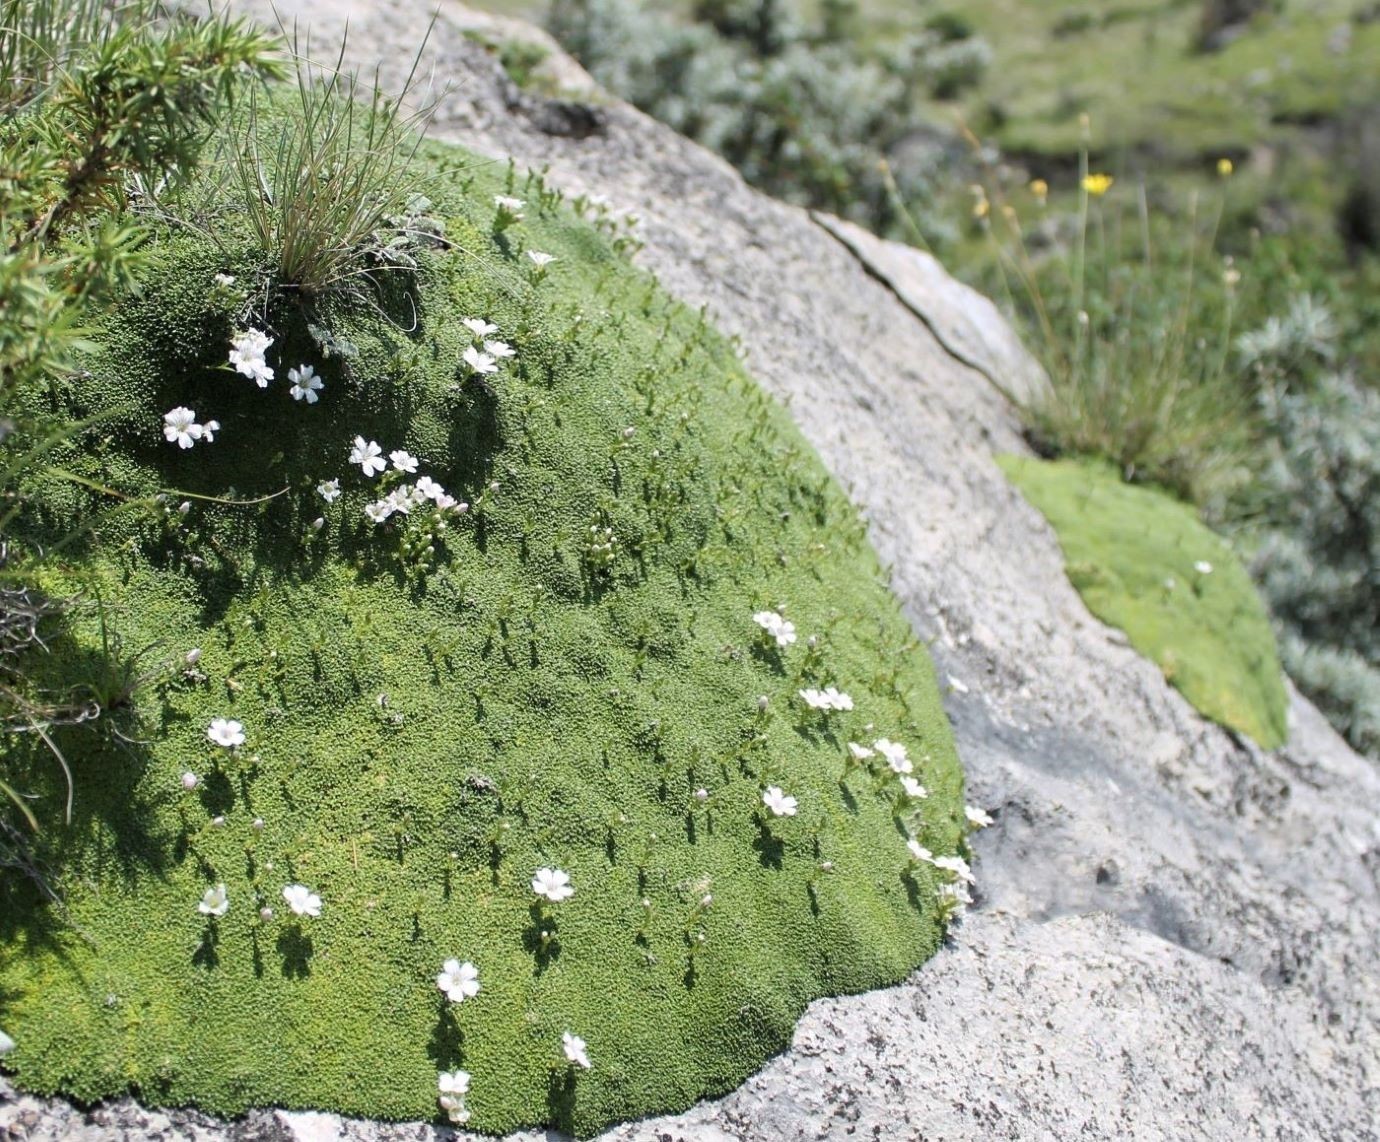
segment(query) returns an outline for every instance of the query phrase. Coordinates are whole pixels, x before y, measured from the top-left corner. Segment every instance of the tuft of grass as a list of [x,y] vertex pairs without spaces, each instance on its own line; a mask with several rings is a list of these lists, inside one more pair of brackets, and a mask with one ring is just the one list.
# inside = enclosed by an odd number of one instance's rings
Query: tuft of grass
[[[64,903],[62,913],[29,882],[0,878],[0,991],[18,1085],[90,1100],[134,1089],[148,1102],[233,1114],[260,1105],[320,1108],[385,1119],[437,1119],[437,1071],[470,1072],[472,1128],[496,1134],[543,1122],[586,1136],[614,1120],[674,1109],[732,1088],[784,1045],[810,999],[897,982],[939,948],[945,929],[936,869],[908,864],[906,831],[937,854],[963,850],[962,778],[934,676],[841,489],[704,318],[673,302],[541,183],[452,148],[424,144],[405,175],[423,182],[452,245],[418,248],[415,272],[382,278],[376,299],[328,290],[309,314],[353,355],[324,359],[297,294],[273,292],[252,320],[273,335],[274,382],[264,391],[224,366],[263,255],[242,217],[223,216],[220,241],[186,227],[158,232],[139,294],[123,298],[66,397],[70,413],[120,409],[90,448],[66,448],[59,461],[90,483],[55,487],[48,516],[26,522],[36,543],[118,491],[166,510],[115,518],[44,577],[50,595],[97,589],[120,638],[177,663],[155,686],[134,692],[127,741],[96,741],[57,731],[76,780],[72,826],[58,826],[66,787],[27,755],[13,764],[43,825],[33,854]],[[470,510],[419,548],[414,518],[373,525],[362,510],[381,490],[346,461],[355,435],[408,451]],[[847,767],[848,740],[903,740],[930,797],[904,808],[883,773]],[[459,364],[474,315],[491,319],[518,355],[482,382]],[[184,452],[161,438],[160,411],[181,404],[221,423],[215,441]],[[482,991],[458,1007],[445,1003],[434,977],[452,956],[477,965]],[[553,865],[571,874],[574,897],[534,910],[532,874]],[[804,708],[798,690],[833,684],[852,694],[856,710],[826,715]],[[798,629],[794,647],[767,645],[751,615],[781,606]],[[294,403],[282,378],[306,361],[325,379],[319,404]],[[325,904],[315,921],[284,916],[283,886],[305,883]],[[233,756],[206,740],[212,718],[241,720],[249,741]],[[80,613],[55,660],[90,653],[101,633]],[[560,1052],[564,1030],[586,1039],[593,1069],[573,1072]],[[224,882],[230,910],[215,921],[197,912],[204,892]],[[765,816],[765,785],[799,799],[795,817]],[[496,193],[526,200],[502,230],[494,227]],[[543,277],[528,272],[530,249],[556,255]],[[328,505],[314,488],[335,476],[344,494]]]
[[1104,465],[1080,460],[1046,461],[1005,455],[998,460],[1010,479],[1053,526],[1065,555],[1067,574],[1091,611],[1103,621],[1124,631],[1134,647],[1161,668],[1165,676],[1205,717],[1248,735],[1266,749],[1282,745],[1287,735],[1287,702],[1275,641],[1263,603],[1231,548],[1202,524],[1191,509],[1156,489],[1129,487]]
[[1220,191],[1205,223],[1194,192],[1182,217],[1154,217],[1143,185],[1128,195],[1111,176],[1090,172],[1086,144],[1080,154],[1076,206],[1069,242],[1045,249],[1031,247],[1024,215],[1047,216],[1048,186],[1042,182],[1019,191],[1019,202],[1012,201],[995,177],[975,189],[974,214],[988,234],[1009,304],[1019,315],[1050,383],[1020,406],[1031,442],[1043,455],[1092,455],[1115,464],[1126,480],[1159,484],[1199,504],[1229,492],[1246,477],[1250,448],[1251,398],[1231,360],[1238,271],[1214,249],[1226,189]]
[[366,251],[390,218],[402,215],[416,188],[409,183],[411,160],[420,141],[425,112],[404,113],[427,36],[419,48],[406,81],[395,96],[384,95],[376,77],[366,85],[355,73],[342,70],[346,46],[344,36],[333,66],[313,62],[295,27],[288,35],[296,76],[296,107],[285,117],[257,91],[252,92],[230,160],[231,183],[253,238],[273,267],[277,286],[315,297],[371,269],[363,263]]

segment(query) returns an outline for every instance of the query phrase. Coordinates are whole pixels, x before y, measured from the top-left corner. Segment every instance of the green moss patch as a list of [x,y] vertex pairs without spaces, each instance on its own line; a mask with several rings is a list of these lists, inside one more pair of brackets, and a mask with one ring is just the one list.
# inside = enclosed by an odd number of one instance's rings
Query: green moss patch
[[[115,648],[130,676],[102,683],[113,708],[100,730],[59,731],[76,786],[74,822],[62,824],[63,781],[41,746],[14,739],[8,780],[40,794],[37,861],[62,900],[56,905],[13,870],[0,880],[0,1023],[19,1043],[6,1062],[24,1088],[90,1100],[131,1090],[149,1102],[232,1114],[260,1104],[307,1107],[392,1119],[437,1118],[437,1071],[470,1071],[471,1128],[497,1132],[549,1121],[585,1135],[614,1120],[677,1108],[734,1086],[783,1046],[810,999],[894,983],[931,955],[944,937],[935,868],[907,864],[908,834],[940,854],[962,848],[961,776],[930,663],[892,597],[858,516],[800,436],[702,317],[673,302],[542,185],[454,149],[425,147],[416,172],[453,246],[412,250],[417,267],[312,305],[260,288],[266,271],[222,213],[214,241],[191,228],[160,235],[158,267],[106,322],[87,372],[53,395],[77,416],[110,415],[60,461],[86,483],[55,482],[37,533],[60,535],[82,520],[96,532],[47,586],[87,598],[45,661],[68,678]],[[363,512],[385,489],[426,474],[469,507],[435,530],[429,505],[375,524]],[[906,806],[887,767],[846,769],[848,741],[903,741],[930,796]],[[232,335],[250,325],[269,332],[275,378],[265,390],[225,367]],[[489,318],[517,355],[483,380],[461,363],[469,316]],[[418,475],[367,478],[348,459],[356,434],[420,458]],[[222,427],[186,451],[163,438],[162,414],[179,405]],[[477,965],[480,993],[452,1005],[434,980],[450,957]],[[542,866],[568,871],[575,895],[542,909],[530,883]],[[309,362],[325,381],[317,405],[290,399],[287,370]],[[797,691],[834,684],[853,697],[853,711],[810,710]],[[321,896],[320,917],[293,917],[281,894],[293,882]],[[207,740],[213,718],[238,719],[248,740],[234,753]],[[752,617],[780,607],[799,637],[779,648]],[[495,234],[495,193],[526,199],[523,220]],[[761,796],[773,784],[799,800],[795,816],[772,817]],[[223,882],[230,907],[218,920],[197,911],[204,892]],[[585,1038],[592,1068],[567,1065],[562,1032]],[[533,277],[531,249],[556,255],[543,280]],[[315,488],[335,477],[342,495],[327,504]]]
[[1159,665],[1168,680],[1206,717],[1250,736],[1267,749],[1282,745],[1287,735],[1287,703],[1275,642],[1263,604],[1232,550],[1201,523],[1190,507],[1157,490],[1127,485],[1107,466],[1080,460],[1046,461],[1006,455],[998,459],[1005,473],[1055,529],[1065,556],[1068,576],[1094,615],[1125,632],[1136,649]]

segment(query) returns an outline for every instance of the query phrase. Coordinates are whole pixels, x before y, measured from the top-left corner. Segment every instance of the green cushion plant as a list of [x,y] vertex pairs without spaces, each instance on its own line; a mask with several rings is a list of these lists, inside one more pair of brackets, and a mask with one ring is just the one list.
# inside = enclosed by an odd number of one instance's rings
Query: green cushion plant
[[[963,848],[962,780],[930,663],[891,594],[856,513],[781,410],[760,391],[704,317],[673,302],[617,253],[627,234],[600,206],[565,204],[539,181],[453,148],[425,144],[403,165],[417,197],[373,241],[371,275],[293,289],[222,187],[187,211],[198,225],[157,226],[141,285],[102,320],[80,374],[29,398],[99,426],[55,455],[64,475],[32,474],[24,535],[33,544],[99,522],[41,571],[47,594],[85,598],[35,663],[35,684],[103,671],[104,731],[52,728],[76,789],[71,826],[61,823],[65,784],[46,749],[17,735],[7,740],[7,773],[41,821],[28,864],[43,876],[0,879],[0,1023],[19,1045],[5,1061],[25,1088],[92,1099],[132,1090],[148,1101],[232,1114],[257,1105],[311,1107],[389,1119],[435,1118],[441,1105],[486,1132],[550,1121],[580,1133],[730,1089],[782,1047],[810,999],[897,982],[938,948],[953,907],[951,873],[907,852],[909,839],[940,855]],[[898,772],[910,764],[927,797],[906,797]]]
[[1228,545],[1203,525],[1192,508],[1157,489],[1126,485],[1109,465],[1083,460],[1046,461],[1007,455],[999,460],[1010,479],[1050,522],[1064,552],[1069,578],[1095,616],[1125,632],[1133,646],[1160,667],[1167,678],[1204,716],[1248,735],[1265,748],[1281,746],[1287,735],[1287,701],[1274,638],[1265,609],[1249,577]]

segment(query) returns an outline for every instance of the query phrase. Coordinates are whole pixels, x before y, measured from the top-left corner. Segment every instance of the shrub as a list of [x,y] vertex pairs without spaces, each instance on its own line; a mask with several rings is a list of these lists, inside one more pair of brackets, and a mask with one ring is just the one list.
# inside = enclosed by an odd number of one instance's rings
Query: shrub
[[[978,80],[991,57],[986,43],[974,36],[950,41],[936,31],[922,31],[873,48],[843,34],[854,25],[855,8],[838,2],[827,7],[818,29],[797,25],[783,5],[766,0],[715,0],[694,6],[695,22],[686,23],[665,12],[624,0],[555,0],[547,26],[605,87],[729,159],[750,182],[781,198],[848,216],[885,231],[898,224],[878,163],[901,156],[908,143],[931,132],[922,111],[934,95],[951,96]],[[902,197],[913,205],[930,199],[938,164],[894,163]]]
[[[1294,374],[1295,391],[1283,380],[1267,377],[1260,396],[1268,429],[1268,464],[1250,498],[1255,572],[1274,612],[1288,634],[1282,643],[1286,665],[1299,683],[1357,748],[1380,754],[1380,510],[1380,395],[1344,375],[1327,373],[1304,388],[1304,375]],[[1280,358],[1297,359],[1304,341],[1286,320]]]

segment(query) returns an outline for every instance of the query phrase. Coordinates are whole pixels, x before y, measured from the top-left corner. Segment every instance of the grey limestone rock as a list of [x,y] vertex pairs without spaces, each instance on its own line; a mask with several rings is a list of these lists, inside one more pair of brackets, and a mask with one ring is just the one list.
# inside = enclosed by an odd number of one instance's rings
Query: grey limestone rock
[[[974,801],[995,813],[996,825],[977,836],[979,901],[948,947],[899,987],[812,1004],[788,1049],[731,1095],[676,1116],[613,1127],[605,1137],[620,1142],[764,1142],[783,1139],[1375,1138],[1380,1117],[1380,774],[1342,742],[1310,704],[1293,694],[1291,743],[1271,754],[1201,719],[1150,665],[1089,614],[1067,581],[1054,535],[1004,479],[992,457],[1024,446],[1002,392],[1039,383],[1039,373],[994,309],[922,256],[753,192],[725,163],[598,91],[571,60],[553,56],[566,108],[516,90],[490,53],[463,33],[474,26],[539,38],[442,0],[426,61],[450,88],[436,103],[432,134],[538,169],[569,192],[598,192],[638,219],[642,264],[691,307],[706,306],[725,333],[739,337],[755,377],[783,402],[870,522],[871,537],[915,626],[932,644]],[[385,1125],[267,1109],[225,1124],[194,1113],[146,1110],[127,1100],[85,1111],[0,1088],[0,1128],[21,1139],[421,1140],[451,1135],[421,1124]],[[327,43],[349,16],[353,57],[395,80],[405,73],[426,20],[413,0],[277,0],[283,15],[313,25],[313,43]]]

